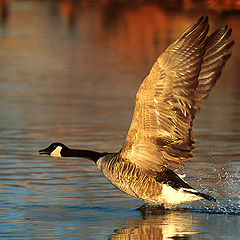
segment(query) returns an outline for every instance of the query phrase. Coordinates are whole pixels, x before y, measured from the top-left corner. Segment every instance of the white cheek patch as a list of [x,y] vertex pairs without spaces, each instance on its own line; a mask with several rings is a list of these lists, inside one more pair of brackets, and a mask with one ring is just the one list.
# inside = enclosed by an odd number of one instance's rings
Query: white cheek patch
[[55,157],[61,157],[61,152],[62,148],[63,147],[59,146],[52,152],[51,152],[50,156]]

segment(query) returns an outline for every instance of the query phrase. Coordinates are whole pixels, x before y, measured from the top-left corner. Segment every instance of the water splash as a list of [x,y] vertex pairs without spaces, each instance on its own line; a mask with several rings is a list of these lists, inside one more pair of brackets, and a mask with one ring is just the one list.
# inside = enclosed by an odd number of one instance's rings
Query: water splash
[[[204,192],[214,197],[218,200],[216,202],[200,201],[195,202],[191,203],[182,204],[178,207],[197,212],[211,213],[226,214],[231,214],[240,215],[240,191],[239,193],[240,185],[240,169],[239,162],[227,162],[222,169],[219,170],[214,167],[210,168],[212,172],[218,172],[218,179],[216,183],[216,188],[212,191],[208,190],[200,184],[200,191]],[[201,182],[200,178],[197,182]]]

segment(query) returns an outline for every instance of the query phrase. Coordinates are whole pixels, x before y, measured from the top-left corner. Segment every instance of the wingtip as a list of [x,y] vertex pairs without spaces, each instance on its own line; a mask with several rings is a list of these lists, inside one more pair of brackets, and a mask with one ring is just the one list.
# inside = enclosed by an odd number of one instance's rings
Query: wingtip
[[209,22],[208,21],[208,16],[206,15],[202,15],[202,16],[198,18],[195,22],[196,25],[203,23]]
[[205,21],[208,21],[209,17],[208,19],[208,15],[205,14],[204,17]]
[[229,37],[232,33],[232,28],[229,28],[228,33]]
[[199,17],[197,21],[201,22],[205,17],[205,15],[201,15],[203,16]]
[[204,14],[199,18],[200,22],[208,22],[208,18],[209,20],[208,15]]
[[199,19],[203,19],[208,18],[208,15],[206,14],[202,14],[199,18]]
[[188,37],[192,34],[195,34],[197,38],[198,34],[200,31],[204,33],[203,35],[205,36],[207,34],[209,27],[208,21],[208,17],[207,15],[203,15],[197,19],[193,24],[188,27],[176,41],[180,41],[187,38]]

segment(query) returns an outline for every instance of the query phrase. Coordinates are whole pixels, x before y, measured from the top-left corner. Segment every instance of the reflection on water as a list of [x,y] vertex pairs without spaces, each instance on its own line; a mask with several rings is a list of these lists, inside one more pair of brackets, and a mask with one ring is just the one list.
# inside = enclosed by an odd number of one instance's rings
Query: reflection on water
[[[123,240],[130,239],[158,239],[162,240],[169,239],[227,239],[238,239],[239,233],[239,217],[235,216],[225,216],[213,214],[207,215],[203,213],[199,214],[192,213],[185,211],[160,211],[156,210],[148,215],[143,214],[142,219],[135,219],[125,220],[122,224],[121,229],[116,229],[114,234],[112,234],[110,239],[119,239]],[[225,231],[232,231],[237,234],[229,238]],[[211,232],[215,233],[219,231],[221,232],[221,236],[215,235],[216,237],[211,236]],[[216,225],[216,221],[224,221],[224,225],[219,226],[219,224]]]
[[201,201],[180,205],[178,210],[154,212],[142,212],[135,210],[142,205],[141,201],[130,198],[113,187],[96,168],[93,163],[83,159],[61,159],[38,156],[37,151],[55,141],[63,142],[72,147],[108,151],[117,151],[122,146],[131,118],[136,90],[156,58],[167,45],[202,13],[209,13],[211,30],[227,23],[233,28],[233,38],[237,40],[239,36],[239,5],[225,1],[130,1],[41,1],[4,1],[0,2],[1,23],[0,28],[0,63],[1,67],[0,98],[1,109],[0,114],[0,239],[10,239],[132,239],[239,239],[240,204],[239,191],[240,120],[239,43],[236,41],[231,59],[227,65],[219,82],[204,106],[195,123],[196,148],[194,154],[194,161],[190,163],[181,171],[187,174],[186,180],[197,189],[214,196],[219,200],[215,203]]
[[182,212],[172,211],[166,212],[168,211],[161,211],[155,210],[155,214],[152,213],[148,215],[143,214],[143,219],[138,219],[127,221],[125,228],[117,229],[115,230],[115,234],[111,235],[111,240],[119,239],[123,240],[128,239],[144,239],[148,240],[153,239],[157,239],[161,240],[166,239],[189,239],[189,235],[194,235],[198,233],[197,230],[199,224],[198,220],[192,220],[192,214]]

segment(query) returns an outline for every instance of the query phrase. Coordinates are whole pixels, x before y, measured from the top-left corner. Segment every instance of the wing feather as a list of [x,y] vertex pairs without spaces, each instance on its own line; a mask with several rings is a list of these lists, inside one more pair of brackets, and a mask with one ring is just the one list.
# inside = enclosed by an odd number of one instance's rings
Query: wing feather
[[212,34],[209,38],[206,36],[209,28],[207,16],[204,16],[200,18],[191,26],[173,43],[164,51],[153,66],[150,72],[141,85],[137,93],[135,107],[133,116],[126,140],[120,152],[122,157],[142,167],[148,171],[156,171],[163,166],[167,164],[176,167],[180,167],[184,161],[191,161],[192,153],[191,151],[194,147],[194,141],[192,129],[194,117],[201,103],[208,95],[212,87],[221,73],[222,68],[230,55],[229,49],[233,43],[226,43],[232,32],[225,27],[221,28]]
[[225,27],[220,28],[213,33],[208,39],[207,47],[198,81],[198,87],[195,94],[195,106],[196,111],[200,110],[200,106],[204,99],[207,98],[212,88],[215,84],[217,80],[221,75],[223,67],[229,58],[230,58],[231,54],[230,50],[234,43],[234,41],[227,42],[233,30],[228,28],[227,24]]

